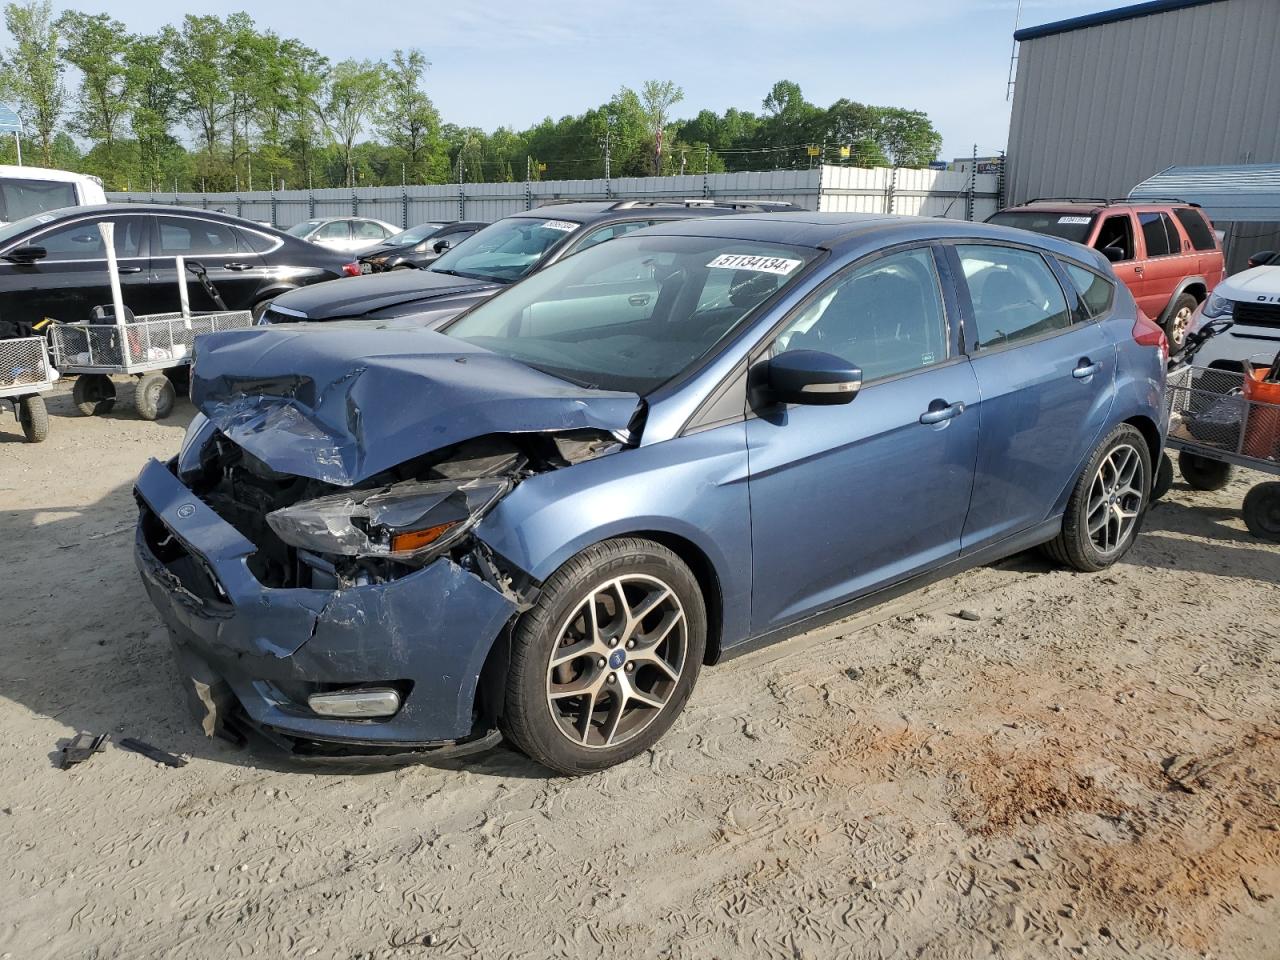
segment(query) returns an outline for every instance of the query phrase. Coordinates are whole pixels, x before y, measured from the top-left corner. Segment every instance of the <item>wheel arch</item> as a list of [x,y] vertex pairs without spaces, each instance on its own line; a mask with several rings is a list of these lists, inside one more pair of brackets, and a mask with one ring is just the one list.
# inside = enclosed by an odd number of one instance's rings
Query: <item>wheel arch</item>
[[1163,439],[1156,423],[1148,416],[1139,414],[1130,417],[1123,422],[1135,427],[1142,435],[1147,444],[1151,459],[1153,475],[1159,464],[1159,460],[1163,447]]
[[1171,316],[1175,304],[1179,297],[1185,294],[1190,294],[1199,302],[1203,302],[1208,296],[1208,284],[1205,278],[1201,276],[1190,276],[1184,278],[1172,292],[1166,305],[1160,315],[1158,322],[1163,326]]

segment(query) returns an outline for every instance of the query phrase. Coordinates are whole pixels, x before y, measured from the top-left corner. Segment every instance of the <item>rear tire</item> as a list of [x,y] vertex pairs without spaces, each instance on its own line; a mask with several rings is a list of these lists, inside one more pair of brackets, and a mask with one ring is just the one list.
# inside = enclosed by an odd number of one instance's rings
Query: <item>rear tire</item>
[[1167,312],[1164,327],[1169,344],[1169,354],[1174,354],[1184,348],[1192,317],[1200,302],[1192,294],[1183,293],[1174,300]]
[[1160,462],[1156,470],[1155,480],[1151,492],[1150,499],[1153,503],[1165,497],[1171,489],[1174,482],[1174,468],[1172,460],[1166,451],[1161,454]]
[[592,545],[568,561],[545,582],[535,606],[520,619],[514,630],[502,725],[508,738],[532,759],[564,775],[582,775],[619,764],[652,747],[680,714],[694,686],[705,651],[707,624],[704,599],[694,574],[671,550],[651,541],[623,537]]
[[1096,572],[1112,565],[1132,547],[1148,507],[1152,474],[1149,449],[1142,434],[1131,424],[1119,424],[1094,450],[1078,479],[1067,504],[1060,533],[1044,547],[1046,553],[1058,563],[1083,572]]
[[1242,515],[1248,529],[1256,537],[1274,542],[1280,542],[1280,482],[1271,481],[1258,484],[1248,491],[1244,499],[1242,507]]
[[143,420],[152,421],[167,417],[172,410],[176,399],[174,385],[162,371],[145,374],[137,385],[135,392],[135,406],[138,414]]
[[1179,470],[1186,482],[1195,489],[1203,491],[1215,491],[1224,488],[1229,482],[1233,473],[1231,464],[1221,461],[1214,460],[1186,451],[1180,451],[1178,462]]
[[78,377],[73,386],[73,400],[80,413],[86,416],[105,415],[114,408],[116,397],[115,385],[108,376],[101,374],[87,374]]
[[47,439],[49,427],[47,409],[42,397],[38,395],[22,397],[19,401],[18,418],[27,442],[38,443]]

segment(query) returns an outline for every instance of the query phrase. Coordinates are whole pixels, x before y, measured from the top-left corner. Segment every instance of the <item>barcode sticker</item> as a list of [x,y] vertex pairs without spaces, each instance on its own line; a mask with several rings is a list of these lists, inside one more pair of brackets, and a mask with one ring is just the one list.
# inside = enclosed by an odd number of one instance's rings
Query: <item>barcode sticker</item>
[[797,259],[741,254],[722,254],[706,265],[710,268],[731,269],[783,275],[789,274],[803,262]]
[[540,225],[544,228],[565,232],[571,232],[577,229],[579,224],[572,222],[560,220],[547,220]]

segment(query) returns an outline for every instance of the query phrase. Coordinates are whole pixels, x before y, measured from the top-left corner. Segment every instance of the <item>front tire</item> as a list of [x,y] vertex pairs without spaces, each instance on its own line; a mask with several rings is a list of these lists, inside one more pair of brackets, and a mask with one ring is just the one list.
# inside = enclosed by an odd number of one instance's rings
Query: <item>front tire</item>
[[43,397],[37,395],[33,395],[22,398],[19,402],[18,418],[26,440],[32,443],[38,443],[43,441],[48,437],[49,424],[47,410]]
[[537,603],[515,626],[502,725],[509,739],[532,759],[562,774],[579,775],[601,770],[630,759],[653,746],[680,714],[695,684],[706,647],[707,619],[704,599],[694,574],[673,552],[655,542],[624,537],[595,544],[573,557],[545,582]]
[[166,418],[173,409],[176,397],[174,385],[163,372],[152,372],[143,376],[135,390],[135,406],[138,414],[143,420],[152,421]]
[[1095,449],[1079,478],[1068,501],[1061,532],[1044,547],[1050,557],[1059,563],[1083,572],[1096,572],[1112,565],[1128,551],[1135,540],[1149,500],[1152,478],[1150,451],[1142,434],[1130,424],[1119,424]]

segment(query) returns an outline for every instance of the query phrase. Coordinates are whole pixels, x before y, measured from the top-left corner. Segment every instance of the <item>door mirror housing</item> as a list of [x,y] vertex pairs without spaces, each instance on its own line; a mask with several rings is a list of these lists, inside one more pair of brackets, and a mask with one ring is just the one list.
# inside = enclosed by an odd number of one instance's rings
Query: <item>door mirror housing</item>
[[1280,253],[1273,250],[1264,250],[1253,253],[1248,259],[1247,266],[1250,268],[1267,265],[1280,265]]
[[1121,247],[1115,246],[1107,246],[1102,249],[1103,255],[1112,263],[1122,262],[1126,259],[1125,252]]
[[47,250],[43,246],[31,244],[24,244],[13,249],[5,255],[5,259],[15,263],[30,264],[43,260],[47,255]]
[[862,387],[862,371],[856,365],[826,352],[810,350],[794,350],[781,353],[768,360],[765,381],[768,397],[772,402],[808,405],[832,405],[850,403]]
[[433,250],[438,254],[442,253],[451,248],[452,242],[447,239],[439,239],[433,245]]

